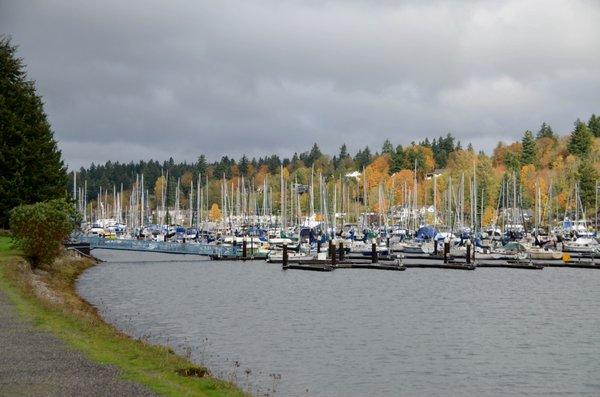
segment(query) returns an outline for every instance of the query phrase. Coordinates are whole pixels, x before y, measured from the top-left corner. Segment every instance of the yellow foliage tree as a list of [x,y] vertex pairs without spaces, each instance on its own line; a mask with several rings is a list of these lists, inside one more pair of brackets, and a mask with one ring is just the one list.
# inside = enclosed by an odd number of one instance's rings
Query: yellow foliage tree
[[390,165],[390,159],[388,155],[384,154],[374,159],[366,168],[367,185],[369,189],[379,186],[380,182],[384,182],[388,178]]
[[[156,180],[154,188],[155,197],[156,197],[159,201],[162,196],[163,188],[166,187],[166,178],[163,176],[161,176]],[[128,195],[124,197],[129,197]]]
[[496,215],[495,209],[490,206],[487,206],[484,212],[482,222],[483,226],[489,226],[495,221]]
[[213,203],[209,212],[209,219],[212,221],[218,221],[222,218],[222,214],[218,204],[214,203]]
[[193,175],[190,171],[186,171],[181,177],[181,186],[186,187],[190,186],[191,183],[193,179]]
[[414,181],[414,172],[410,170],[404,169],[392,175],[393,176],[387,180],[386,187],[389,189],[394,189],[395,203],[401,205],[405,204],[404,201],[405,185],[406,187],[406,191],[409,189],[413,189]]

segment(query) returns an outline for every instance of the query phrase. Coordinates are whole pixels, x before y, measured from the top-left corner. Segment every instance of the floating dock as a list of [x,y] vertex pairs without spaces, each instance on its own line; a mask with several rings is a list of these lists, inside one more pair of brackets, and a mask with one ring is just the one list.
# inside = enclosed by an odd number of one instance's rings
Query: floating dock
[[538,263],[527,261],[477,261],[477,267],[484,268],[499,268],[520,269],[539,270],[543,270],[544,266]]
[[440,262],[434,263],[406,263],[405,261],[404,266],[407,268],[438,269],[457,270],[475,270],[477,266],[473,264],[459,263],[455,263],[451,262],[447,263]]
[[314,264],[290,264],[282,266],[282,270],[289,270],[287,269],[296,270],[316,271],[323,272],[329,272],[334,270],[334,267],[325,263],[316,263]]

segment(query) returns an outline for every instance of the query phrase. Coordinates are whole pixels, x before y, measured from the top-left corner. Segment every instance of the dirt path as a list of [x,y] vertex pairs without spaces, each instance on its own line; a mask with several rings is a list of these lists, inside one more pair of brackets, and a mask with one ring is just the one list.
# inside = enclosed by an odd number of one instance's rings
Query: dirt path
[[69,347],[61,340],[51,334],[41,330],[19,316],[15,308],[4,292],[0,290],[0,396],[155,396],[141,385],[119,379],[119,371],[114,367],[97,364],[90,361],[81,353]]

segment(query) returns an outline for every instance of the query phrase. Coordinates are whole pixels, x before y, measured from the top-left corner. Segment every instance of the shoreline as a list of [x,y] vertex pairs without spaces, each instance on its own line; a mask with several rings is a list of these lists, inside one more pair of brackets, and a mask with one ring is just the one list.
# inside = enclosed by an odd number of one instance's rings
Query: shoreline
[[171,348],[159,345],[151,344],[144,340],[132,338],[105,321],[94,307],[77,293],[76,284],[78,277],[87,269],[96,265],[92,259],[76,258],[73,254],[65,253],[51,266],[43,269],[32,270],[18,252],[8,248],[8,238],[0,236],[0,286],[17,310],[20,316],[33,321],[37,328],[49,332],[84,354],[91,362],[106,365],[113,365],[119,369],[121,379],[139,384],[160,395],[173,396],[243,396],[248,395],[234,384],[211,376],[208,370],[175,353]]

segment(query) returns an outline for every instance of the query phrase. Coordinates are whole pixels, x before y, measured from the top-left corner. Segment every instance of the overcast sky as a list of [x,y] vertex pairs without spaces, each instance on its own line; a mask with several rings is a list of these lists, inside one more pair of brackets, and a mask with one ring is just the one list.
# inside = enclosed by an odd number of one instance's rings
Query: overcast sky
[[491,150],[498,140],[518,140],[525,129],[536,130],[544,119],[559,132],[569,132],[574,120],[600,113],[600,0],[482,1],[378,1],[374,0],[316,1],[219,0],[215,1],[0,1],[0,34],[11,34],[45,102],[45,108],[67,163],[72,167],[113,160],[164,159],[193,160],[202,152],[213,161],[226,154],[238,158],[243,153],[258,157],[275,152],[283,157],[306,150],[316,141],[325,152],[336,153],[341,143],[347,143],[352,153],[367,144],[378,151],[387,137],[396,145],[451,132],[464,143],[472,142],[476,149]]

